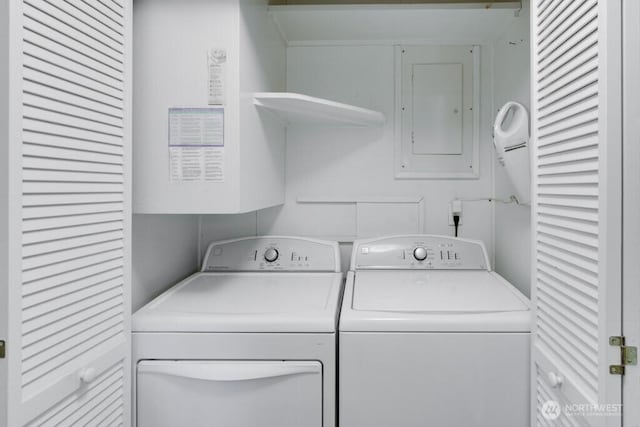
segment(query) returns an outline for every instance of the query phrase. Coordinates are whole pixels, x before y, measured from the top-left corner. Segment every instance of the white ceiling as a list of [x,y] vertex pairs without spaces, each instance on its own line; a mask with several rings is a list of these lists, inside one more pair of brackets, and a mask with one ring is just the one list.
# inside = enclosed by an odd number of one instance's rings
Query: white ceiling
[[270,6],[269,10],[286,40],[292,45],[311,43],[356,41],[395,42],[404,43],[414,41],[482,42],[493,40],[500,36],[517,17],[520,6],[519,1],[488,8],[481,5],[356,5],[345,6],[333,5],[312,6],[308,5]]

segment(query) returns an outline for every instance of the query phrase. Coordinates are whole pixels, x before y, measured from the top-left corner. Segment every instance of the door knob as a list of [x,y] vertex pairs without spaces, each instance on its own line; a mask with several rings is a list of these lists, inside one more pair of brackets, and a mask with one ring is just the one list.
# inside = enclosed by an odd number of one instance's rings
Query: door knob
[[96,379],[97,375],[97,371],[93,368],[85,368],[80,371],[79,376],[80,380],[84,383],[89,383]]
[[562,376],[557,374],[553,372],[549,372],[548,375],[548,379],[550,384],[552,388],[559,388],[562,386],[564,379]]

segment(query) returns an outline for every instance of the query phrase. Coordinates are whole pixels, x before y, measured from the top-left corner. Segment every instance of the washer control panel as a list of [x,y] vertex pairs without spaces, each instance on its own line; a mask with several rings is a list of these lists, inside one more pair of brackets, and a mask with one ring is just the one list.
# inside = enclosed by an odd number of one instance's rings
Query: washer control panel
[[295,237],[263,236],[216,242],[209,245],[202,267],[202,271],[306,271],[317,271],[340,272],[340,260],[338,243],[334,242]]
[[426,235],[412,235],[410,236],[395,236],[375,239],[359,240],[355,242],[352,254],[351,265],[351,270],[366,269],[431,269],[450,270],[454,269],[467,270],[490,270],[489,261],[483,242],[444,236]]

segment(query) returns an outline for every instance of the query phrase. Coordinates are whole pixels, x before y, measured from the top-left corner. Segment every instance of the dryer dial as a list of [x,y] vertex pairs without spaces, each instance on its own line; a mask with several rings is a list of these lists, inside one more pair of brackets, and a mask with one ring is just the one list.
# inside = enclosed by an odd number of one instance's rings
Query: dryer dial
[[264,258],[267,262],[271,263],[277,260],[279,256],[279,254],[278,250],[272,247],[267,249],[264,253]]

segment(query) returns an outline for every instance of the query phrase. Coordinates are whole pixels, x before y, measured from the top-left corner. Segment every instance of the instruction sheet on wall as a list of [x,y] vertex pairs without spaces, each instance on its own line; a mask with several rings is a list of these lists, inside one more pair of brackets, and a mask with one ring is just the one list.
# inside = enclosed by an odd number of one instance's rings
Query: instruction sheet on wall
[[208,105],[222,105],[225,103],[226,69],[227,54],[225,49],[210,49],[207,54],[208,70]]
[[171,182],[224,182],[224,108],[220,107],[211,108],[169,108],[169,126],[168,133],[170,178]]

